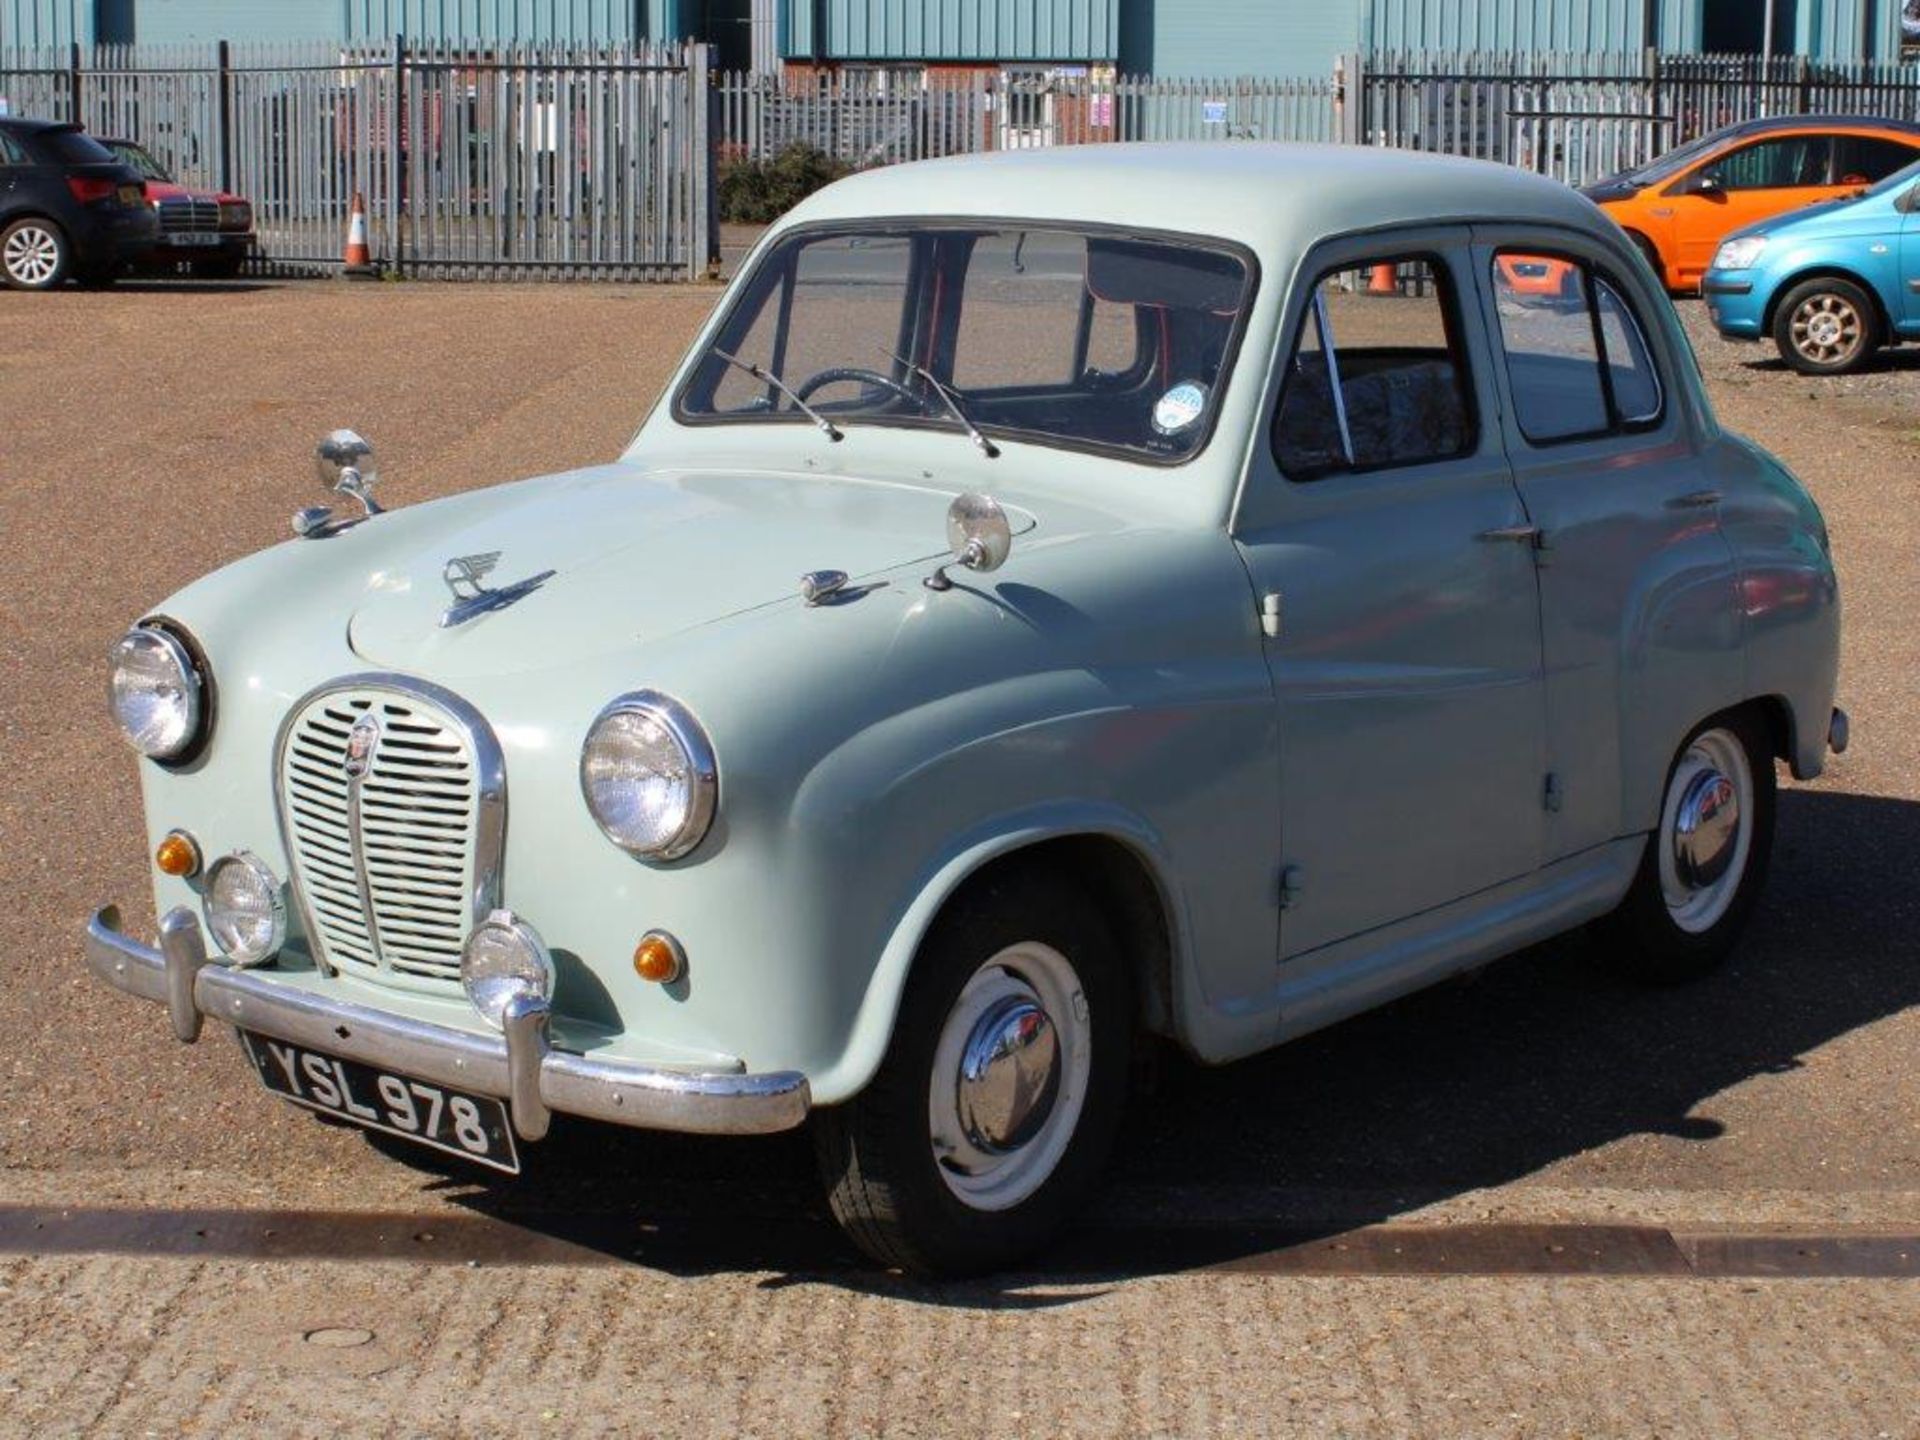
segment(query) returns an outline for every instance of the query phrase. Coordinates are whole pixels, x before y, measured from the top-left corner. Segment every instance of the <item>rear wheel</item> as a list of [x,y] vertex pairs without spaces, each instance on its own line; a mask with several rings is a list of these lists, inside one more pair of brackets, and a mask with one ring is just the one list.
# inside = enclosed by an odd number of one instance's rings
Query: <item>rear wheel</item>
[[70,250],[64,233],[52,222],[35,216],[15,221],[0,233],[0,278],[10,288],[26,290],[44,290],[56,287],[66,278],[70,267]]
[[1620,907],[1597,927],[1611,964],[1632,978],[1658,984],[1678,983],[1709,973],[1725,959],[1757,901],[1770,860],[1776,796],[1774,762],[1767,736],[1750,714],[1738,712],[1710,719],[1690,736],[1668,771],[1657,827],[1649,839],[1633,885]]
[[1772,336],[1785,363],[1801,373],[1821,375],[1846,373],[1858,367],[1880,344],[1878,316],[1871,299],[1858,286],[1837,277],[1817,277],[1792,288],[1777,305]]
[[1110,1149],[1124,1099],[1132,1022],[1131,980],[1101,915],[1081,889],[1040,874],[1017,874],[987,883],[959,898],[942,916],[917,956],[882,1068],[860,1096],[816,1115],[817,1150],[832,1209],[852,1239],[881,1264],[928,1276],[976,1273],[1010,1264],[1041,1245],[1082,1200]]

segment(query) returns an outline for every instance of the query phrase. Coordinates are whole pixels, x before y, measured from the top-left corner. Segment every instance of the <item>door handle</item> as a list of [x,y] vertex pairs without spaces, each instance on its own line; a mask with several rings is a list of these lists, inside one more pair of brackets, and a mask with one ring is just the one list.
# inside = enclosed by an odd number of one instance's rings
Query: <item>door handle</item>
[[1541,532],[1539,527],[1531,524],[1517,524],[1490,529],[1482,532],[1477,536],[1481,541],[1498,542],[1510,542],[1537,546],[1540,540]]
[[1718,504],[1722,498],[1722,492],[1716,489],[1702,489],[1673,498],[1668,503],[1671,508],[1706,508]]

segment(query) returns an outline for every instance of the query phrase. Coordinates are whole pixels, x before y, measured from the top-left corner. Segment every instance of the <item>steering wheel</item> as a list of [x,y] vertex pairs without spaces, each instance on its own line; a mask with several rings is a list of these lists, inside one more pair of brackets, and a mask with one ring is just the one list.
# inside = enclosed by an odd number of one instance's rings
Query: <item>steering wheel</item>
[[880,372],[858,367],[832,367],[815,373],[795,387],[795,393],[802,401],[810,399],[816,391],[832,383],[853,381],[890,391],[896,396],[917,406],[922,404],[921,398],[901,382]]

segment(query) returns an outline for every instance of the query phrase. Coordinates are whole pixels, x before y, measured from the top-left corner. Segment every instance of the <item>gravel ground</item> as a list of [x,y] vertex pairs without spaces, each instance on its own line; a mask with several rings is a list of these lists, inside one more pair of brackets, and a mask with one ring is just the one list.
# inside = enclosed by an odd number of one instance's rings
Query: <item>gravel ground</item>
[[[705,1264],[585,1272],[42,1256],[0,1262],[0,1432],[250,1428],[445,1431],[551,1423],[584,1432],[648,1423],[664,1433],[948,1433],[1010,1423],[1045,1433],[1683,1433],[1920,1435],[1911,1281],[1340,1280],[1183,1274],[926,1291],[851,1280],[830,1229],[818,1222],[819,1261],[768,1269],[723,1248]],[[0,563],[10,580],[0,601],[0,856],[0,1023],[12,1039],[1,1062],[0,1203],[346,1208],[484,1212],[544,1227],[561,1204],[753,1226],[776,1214],[819,1218],[804,1144],[561,1132],[521,1183],[495,1187],[413,1166],[265,1097],[230,1043],[174,1046],[160,1016],[83,978],[76,934],[91,905],[118,897],[137,928],[151,925],[133,765],[101,712],[101,656],[131,617],[191,577],[281,538],[291,509],[312,501],[311,442],[345,423],[373,437],[393,505],[612,456],[629,436],[715,292],[706,288],[241,286],[0,297]],[[1221,1072],[1170,1063],[1136,1108],[1102,1215],[1164,1220],[1450,1223],[1487,1218],[1920,1227],[1920,979],[1912,876],[1920,856],[1920,628],[1911,617],[1920,493],[1920,350],[1845,381],[1793,377],[1763,349],[1722,344],[1684,304],[1721,418],[1782,454],[1818,494],[1832,527],[1848,613],[1842,692],[1855,721],[1855,748],[1820,781],[1784,793],[1774,880],[1747,944],[1725,975],[1682,992],[1650,996],[1609,982],[1577,938]],[[320,1323],[374,1332],[338,1351],[298,1340]]]

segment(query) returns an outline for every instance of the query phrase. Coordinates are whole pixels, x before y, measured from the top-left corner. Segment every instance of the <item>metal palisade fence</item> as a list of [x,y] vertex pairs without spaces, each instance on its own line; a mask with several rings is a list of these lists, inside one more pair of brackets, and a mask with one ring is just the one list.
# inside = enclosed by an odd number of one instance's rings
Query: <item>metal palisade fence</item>
[[1346,138],[1365,143],[1477,157],[1516,165],[1579,185],[1646,162],[1673,146],[1739,121],[1802,114],[1848,114],[1910,120],[1920,119],[1920,65],[1879,62],[1814,63],[1803,57],[1664,55],[1650,51],[1619,54],[1384,53],[1346,59]]
[[815,69],[795,64],[775,73],[711,73],[706,46],[411,46],[399,37],[383,45],[124,47],[0,53],[0,96],[9,112],[82,120],[93,132],[141,140],[184,182],[225,187],[255,201],[264,265],[323,272],[338,264],[352,199],[365,196],[375,257],[403,275],[676,278],[703,275],[716,252],[715,173],[722,166],[765,161],[798,144],[855,167],[1001,149],[1164,139],[1321,141],[1394,146],[1507,162],[1578,185],[1638,164],[1715,127],[1755,117],[1830,112],[1920,120],[1920,63],[1813,63],[1802,57],[1437,52],[1348,54],[1331,75],[1296,78],[1183,79],[1129,77],[1087,67]]
[[281,270],[324,270],[338,264],[354,199],[365,199],[374,255],[399,274],[475,277],[527,276],[680,279],[704,275],[713,247],[709,78],[705,46],[414,48],[398,40],[382,46],[346,48],[328,44],[70,49],[29,55],[0,51],[0,91],[10,113],[80,120],[91,132],[142,141],[181,183],[222,187],[254,201],[261,263]]
[[1100,76],[1084,71],[990,71],[802,70],[796,67],[782,76],[735,71],[715,77],[717,132],[724,161],[764,161],[795,144],[820,151],[847,165],[864,166],[995,150],[1116,141],[1251,138],[1306,141],[1334,141],[1336,83],[1333,78],[1194,80]]

